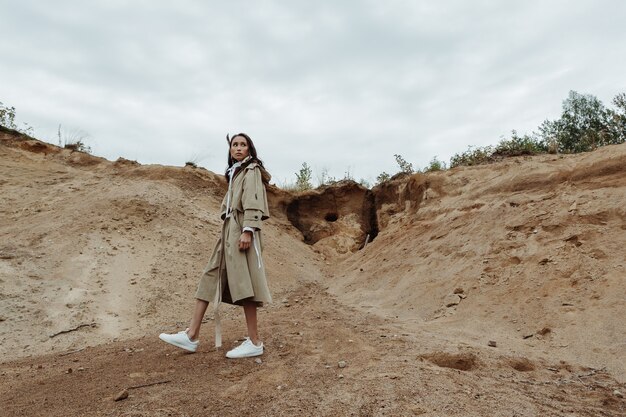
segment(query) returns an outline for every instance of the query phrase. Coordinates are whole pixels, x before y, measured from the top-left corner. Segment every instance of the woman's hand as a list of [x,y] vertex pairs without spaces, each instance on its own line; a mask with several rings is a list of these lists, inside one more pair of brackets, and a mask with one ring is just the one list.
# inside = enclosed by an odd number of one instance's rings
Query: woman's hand
[[250,248],[252,240],[252,232],[248,231],[244,231],[241,235],[239,239],[239,245],[238,243],[239,249],[240,251],[244,251]]

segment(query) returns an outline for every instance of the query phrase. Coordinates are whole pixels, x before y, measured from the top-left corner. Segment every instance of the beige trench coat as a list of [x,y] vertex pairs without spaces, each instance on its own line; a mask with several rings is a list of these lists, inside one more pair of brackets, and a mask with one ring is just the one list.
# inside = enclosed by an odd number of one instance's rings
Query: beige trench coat
[[[202,274],[195,297],[210,302],[224,302],[241,305],[244,300],[256,301],[260,306],[265,302],[271,302],[271,297],[266,278],[262,255],[262,241],[261,234],[262,220],[269,218],[269,212],[265,187],[262,180],[262,175],[269,176],[255,161],[236,173],[232,181],[230,196],[231,216],[226,216],[228,192],[221,205],[220,216],[224,221],[221,234],[208,263]],[[255,229],[251,246],[247,251],[240,251],[237,246],[244,227],[250,227]]]

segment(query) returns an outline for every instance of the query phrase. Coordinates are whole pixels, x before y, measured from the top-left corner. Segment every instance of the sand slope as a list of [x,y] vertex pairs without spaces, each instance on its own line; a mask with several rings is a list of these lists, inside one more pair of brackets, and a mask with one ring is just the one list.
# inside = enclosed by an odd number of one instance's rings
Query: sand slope
[[[89,415],[255,415],[614,416],[625,414],[626,374],[625,279],[626,257],[626,146],[613,146],[583,155],[507,159],[497,164],[405,178],[378,192],[378,237],[360,252],[337,253],[340,234],[321,239],[310,247],[288,219],[286,208],[297,196],[271,188],[272,217],[265,226],[265,256],[275,302],[260,311],[261,329],[268,350],[260,365],[253,360],[229,361],[212,348],[212,325],[209,313],[199,353],[188,355],[157,341],[158,332],[181,329],[189,318],[196,282],[219,232],[218,205],[225,190],[221,176],[199,169],[140,165],[127,161],[112,162],[0,132],[0,355],[0,407],[6,415],[84,416]],[[246,334],[240,309],[225,307],[224,334],[227,347]],[[131,386],[129,399],[117,402],[112,399],[120,390]]]
[[329,273],[340,278],[332,280],[332,288],[347,303],[394,316],[411,328],[424,328],[471,343],[484,344],[493,339],[507,353],[571,361],[593,367],[606,367],[623,382],[626,376],[626,145],[607,147],[588,154],[572,156],[543,156],[511,159],[494,165],[466,168],[425,176],[417,174],[412,180],[425,184],[425,191],[419,201],[398,201],[407,208],[390,217],[389,224],[367,248],[350,257]]

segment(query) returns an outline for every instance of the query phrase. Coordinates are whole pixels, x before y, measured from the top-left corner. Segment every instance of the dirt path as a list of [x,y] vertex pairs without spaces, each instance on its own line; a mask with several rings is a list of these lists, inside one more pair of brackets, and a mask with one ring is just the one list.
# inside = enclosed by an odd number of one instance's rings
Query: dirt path
[[[69,354],[65,353],[3,363],[0,384],[0,406],[6,416],[162,416],[245,415],[274,416],[303,415],[328,416],[346,415],[381,416],[429,415],[434,416],[616,416],[626,413],[626,402],[613,394],[614,390],[626,390],[601,370],[581,369],[564,363],[540,363],[499,355],[496,348],[479,348],[441,339],[432,334],[407,331],[396,322],[342,306],[318,284],[308,283],[283,296],[283,301],[260,312],[267,350],[260,364],[251,359],[232,361],[213,349],[210,342],[205,341],[196,354],[187,354],[161,342],[152,334],[122,342],[110,343]],[[232,335],[243,334],[242,317],[234,315],[224,322],[226,348],[232,341]],[[117,402],[112,399],[123,389],[157,382],[165,383],[129,390],[129,398]],[[212,329],[210,321],[203,331],[210,340]]]

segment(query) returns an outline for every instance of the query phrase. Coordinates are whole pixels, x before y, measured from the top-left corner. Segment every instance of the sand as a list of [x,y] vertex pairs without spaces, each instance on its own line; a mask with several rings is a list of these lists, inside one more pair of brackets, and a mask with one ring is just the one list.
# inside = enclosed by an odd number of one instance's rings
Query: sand
[[[265,260],[274,302],[259,310],[260,328],[267,349],[259,364],[253,359],[231,361],[213,347],[212,313],[207,314],[199,351],[189,355],[157,340],[159,332],[184,329],[191,313],[195,287],[221,227],[217,211],[226,186],[220,175],[189,167],[142,166],[124,159],[114,162],[30,140],[0,131],[0,410],[2,415],[93,416],[314,415],[409,416],[617,416],[626,414],[626,250],[626,145],[606,147],[590,153],[509,158],[495,164],[403,177],[375,190],[377,237],[359,251],[359,213],[344,213],[330,226],[324,219],[328,210],[319,205],[307,218],[307,227],[324,231],[312,245],[290,221],[287,208],[294,200],[311,198],[270,187],[271,219],[264,224]],[[225,348],[231,347],[246,335],[241,309],[223,305]],[[341,207],[362,207],[363,191],[341,197],[352,200]],[[114,402],[114,397],[127,388],[128,398]]]

